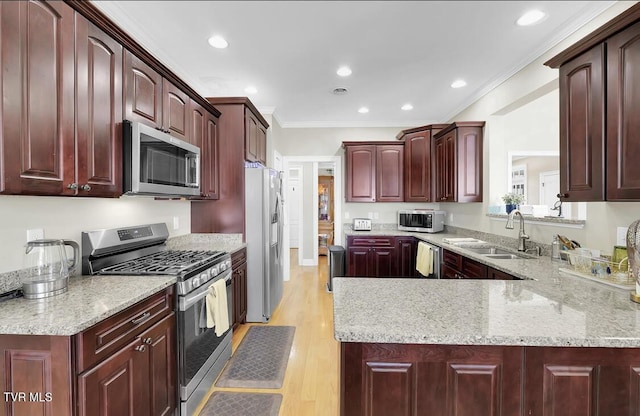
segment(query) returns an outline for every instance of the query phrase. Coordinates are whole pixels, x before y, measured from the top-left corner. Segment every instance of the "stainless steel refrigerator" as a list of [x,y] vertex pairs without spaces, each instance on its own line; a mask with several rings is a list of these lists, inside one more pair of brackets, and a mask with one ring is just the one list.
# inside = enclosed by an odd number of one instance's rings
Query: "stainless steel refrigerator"
[[283,291],[283,253],[282,248],[283,226],[282,193],[282,184],[281,173],[272,169],[264,168],[245,168],[245,220],[247,251],[247,322],[268,322],[273,312],[281,300]]

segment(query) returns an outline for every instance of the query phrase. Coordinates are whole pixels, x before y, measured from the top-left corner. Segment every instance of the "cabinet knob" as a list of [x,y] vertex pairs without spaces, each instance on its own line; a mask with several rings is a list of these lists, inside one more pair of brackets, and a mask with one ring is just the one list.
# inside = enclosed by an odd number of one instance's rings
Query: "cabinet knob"
[[80,189],[83,191],[87,191],[87,192],[91,190],[91,186],[89,184],[85,184],[81,186],[80,185]]
[[134,348],[136,350],[134,351],[143,352],[146,350],[146,346],[144,345],[140,345]]
[[439,199],[441,200],[446,200],[446,197],[444,196]]
[[67,188],[73,190],[79,189],[78,188],[78,184],[76,183],[71,183],[67,185]]
[[147,337],[149,338],[142,339],[144,340],[142,341],[144,344],[151,345],[153,341],[151,337]]
[[558,193],[557,196],[559,198],[568,198],[569,196],[569,194],[567,193]]

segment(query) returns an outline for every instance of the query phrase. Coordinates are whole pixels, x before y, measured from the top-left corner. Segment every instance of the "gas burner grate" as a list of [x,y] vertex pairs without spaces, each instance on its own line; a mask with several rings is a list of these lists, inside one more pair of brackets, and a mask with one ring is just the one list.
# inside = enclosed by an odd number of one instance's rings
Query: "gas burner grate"
[[166,250],[104,268],[99,272],[102,274],[130,274],[134,275],[151,274],[155,274],[176,275],[189,270],[210,261],[223,254],[223,252],[217,251],[192,251]]

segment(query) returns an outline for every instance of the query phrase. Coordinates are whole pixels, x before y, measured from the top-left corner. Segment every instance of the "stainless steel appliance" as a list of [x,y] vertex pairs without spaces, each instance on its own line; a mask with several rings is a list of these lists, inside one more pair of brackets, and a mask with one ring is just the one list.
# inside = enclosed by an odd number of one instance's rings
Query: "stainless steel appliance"
[[418,239],[418,244],[425,244],[431,249],[433,258],[433,273],[426,276],[422,275],[423,278],[430,278],[441,279],[441,271],[443,259],[443,249],[440,247],[426,242]]
[[268,322],[274,310],[282,298],[283,289],[282,214],[282,182],[280,172],[270,169],[258,167],[253,168],[249,167],[245,169],[245,197],[246,211],[245,216],[247,252],[247,322]]
[[177,329],[177,367],[181,415],[191,415],[202,400],[231,355],[232,328],[220,335],[216,336],[214,328],[206,328],[205,299],[210,286],[221,279],[225,280],[229,316],[231,320],[233,308],[231,288],[231,261],[229,253],[216,251],[166,250],[166,241],[169,235],[166,224],[160,223],[141,226],[82,232],[82,274],[126,275],[175,275],[177,279],[176,313]]
[[354,218],[353,221],[352,226],[352,230],[355,231],[371,231],[372,227],[372,223],[371,219],[367,218]]
[[200,194],[200,149],[196,146],[178,139],[162,131],[137,122],[125,120],[123,124],[123,188],[123,192],[128,195],[196,196]]
[[426,210],[398,210],[398,230],[432,233],[442,232],[444,228],[444,219],[446,214],[444,211]]
[[[69,275],[74,271],[79,260],[79,246],[75,241],[55,239],[40,239],[27,242],[25,248],[24,269],[28,270],[29,277],[23,282],[22,291],[25,298],[30,299],[36,299],[53,296],[67,291]],[[73,256],[70,262],[67,258],[65,246],[69,246],[73,248]]]

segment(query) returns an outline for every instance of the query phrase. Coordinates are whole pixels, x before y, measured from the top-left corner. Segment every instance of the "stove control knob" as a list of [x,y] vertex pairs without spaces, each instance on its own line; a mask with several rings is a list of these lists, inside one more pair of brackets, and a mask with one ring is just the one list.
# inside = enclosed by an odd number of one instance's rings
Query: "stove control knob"
[[203,284],[205,282],[209,279],[209,275],[207,271],[206,271],[200,274],[200,280]]
[[221,271],[225,271],[227,269],[227,265],[226,262],[221,262],[219,265],[220,272]]
[[212,278],[213,277],[217,276],[219,273],[219,266],[217,265],[215,266],[213,266],[210,270]]
[[192,280],[192,288],[196,288],[200,286],[200,278],[198,277],[194,277]]

